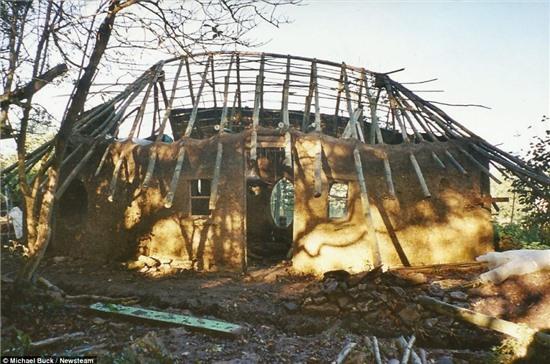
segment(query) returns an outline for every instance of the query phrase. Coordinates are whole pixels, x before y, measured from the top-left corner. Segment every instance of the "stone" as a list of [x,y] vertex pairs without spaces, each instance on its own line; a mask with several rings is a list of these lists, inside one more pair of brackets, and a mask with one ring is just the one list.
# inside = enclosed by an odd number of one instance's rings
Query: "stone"
[[352,351],[352,352],[348,357],[345,362],[347,364],[361,364],[368,363],[368,357],[366,353],[362,351]]
[[448,295],[452,298],[456,300],[462,301],[466,301],[468,297],[469,296],[465,293],[461,291],[453,291]]
[[427,328],[432,328],[438,323],[438,319],[436,318],[429,318],[424,321],[424,326],[429,327]]
[[321,296],[313,298],[313,302],[316,304],[321,304],[327,302],[327,298],[324,296]]
[[144,263],[149,267],[155,267],[160,265],[161,264],[160,261],[152,257],[143,255],[141,255],[138,257],[138,261],[140,261]]
[[390,364],[399,364],[400,362],[400,361],[394,358],[390,358],[392,359],[389,359],[387,363]]
[[291,312],[295,312],[299,310],[299,306],[295,303],[291,301],[287,301],[283,303],[283,307],[288,311]]
[[307,313],[314,314],[332,316],[338,315],[340,311],[340,310],[337,305],[330,303],[324,303],[326,304],[318,305],[309,305],[304,307],[304,309]]
[[350,277],[350,273],[344,270],[335,270],[333,271],[329,271],[325,273],[324,274],[324,280],[333,279],[337,281],[343,281]]
[[393,286],[389,288],[394,291],[397,295],[401,297],[405,297],[406,295],[406,293],[404,289],[400,287],[396,286]]
[[141,273],[147,273],[149,271],[149,267],[146,265],[138,271]]
[[419,272],[415,272],[407,275],[406,279],[411,283],[416,284],[418,285],[427,283],[428,281],[428,279],[425,274]]
[[362,283],[358,285],[357,288],[358,290],[363,291],[367,289],[367,284]]
[[158,259],[160,263],[164,265],[168,265],[172,263],[173,261],[173,259],[168,257],[159,257]]
[[435,364],[453,364],[453,361],[451,357],[449,356],[443,356],[439,358],[435,361]]
[[430,284],[428,288],[428,293],[429,291],[430,295],[435,296],[440,298],[444,296],[444,292],[440,285],[436,283],[432,284]]
[[399,317],[406,323],[408,324],[412,324],[419,320],[421,316],[417,309],[415,305],[408,305],[398,313]]
[[101,318],[97,317],[93,319],[92,322],[97,325],[101,325],[105,323],[107,321]]
[[52,261],[56,264],[62,263],[68,260],[69,260],[69,258],[65,256],[56,256],[52,258]]
[[136,260],[138,261],[128,261],[126,267],[130,270],[139,270],[145,267],[147,265],[142,261]]
[[303,306],[308,305],[313,303],[313,299],[310,297],[306,297],[302,303]]
[[338,281],[337,281],[333,279],[327,279],[323,284],[323,289],[322,287],[323,292],[327,294],[331,294],[335,292],[338,288]]
[[350,304],[351,300],[348,296],[341,296],[337,298],[337,302],[338,306],[342,309],[347,308],[348,305]]
[[359,302],[357,305],[357,309],[361,312],[368,312],[369,310],[369,302]]

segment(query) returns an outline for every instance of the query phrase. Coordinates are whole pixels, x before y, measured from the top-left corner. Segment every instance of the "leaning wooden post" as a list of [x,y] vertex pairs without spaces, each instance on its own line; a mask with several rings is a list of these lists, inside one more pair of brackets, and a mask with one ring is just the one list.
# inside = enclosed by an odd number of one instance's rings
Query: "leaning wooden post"
[[417,161],[416,158],[412,152],[409,154],[409,158],[413,166],[415,173],[416,174],[421,187],[423,193],[426,198],[432,197],[431,196],[431,194],[427,186],[427,184],[422,173],[420,166]]
[[[367,99],[369,100],[369,107],[371,111],[371,119],[370,144],[375,144],[376,140],[380,144],[384,144],[383,136],[378,125],[378,119],[376,114],[377,104],[376,98],[371,93],[368,87],[367,79],[365,74],[362,74],[363,80],[365,87]],[[396,198],[395,187],[393,181],[391,167],[389,159],[387,153],[384,153],[383,162],[384,170],[384,174],[388,188],[389,194],[394,198]]]
[[216,87],[215,89],[216,82],[215,79],[215,75],[214,62],[213,57],[210,57],[210,61],[211,65],[210,69],[211,71],[212,85],[211,83],[212,88],[212,92],[213,98],[214,108],[217,108]]
[[259,74],[256,78],[255,96],[254,103],[253,120],[251,137],[250,156],[250,161],[257,161],[257,131],[259,123],[260,111],[260,102],[262,85],[262,79],[263,77],[261,69]]
[[361,200],[363,208],[363,213],[366,219],[367,223],[368,234],[371,238],[372,246],[373,260],[374,266],[380,266],[382,263],[379,245],[372,216],[371,207],[368,196],[366,183],[365,181],[360,153],[356,146],[353,153],[354,155],[355,166],[361,191]]
[[[169,209],[172,205],[183,164],[185,155],[185,147],[181,140],[177,143],[179,148],[175,167],[171,182],[166,196],[164,206]],[[191,135],[195,121],[196,121],[201,94],[205,84],[209,66],[210,64],[210,59],[206,63],[202,78],[201,84],[198,91],[190,118],[185,132],[183,137],[188,137]],[[172,103],[173,97],[175,90],[175,86],[174,86],[170,103]],[[209,58],[212,58],[211,54]],[[149,168],[147,172],[149,174]]]
[[157,149],[160,142],[170,115],[172,108],[173,101],[175,97],[179,75],[183,66],[184,60],[182,60],[179,65],[173,82],[171,94],[168,104],[164,113],[162,122],[159,129],[159,133],[150,149],[150,153],[149,161],[145,176],[142,185],[143,188],[148,188],[151,179],[153,174],[158,152]]
[[220,175],[222,161],[223,155],[223,144],[221,139],[224,133],[227,122],[228,104],[229,83],[232,64],[233,62],[233,57],[232,55],[230,62],[227,75],[225,78],[224,89],[223,107],[221,116],[220,121],[220,127],[217,146],[217,151],[214,170],[212,182],[211,187],[211,192],[209,202],[209,208],[211,211],[215,209],[217,204],[218,196],[218,190]]
[[458,171],[464,175],[467,175],[468,173],[464,168],[455,158],[446,148],[445,153],[445,154],[449,159],[453,165]]
[[318,82],[316,60],[313,60],[312,65],[312,73],[314,94],[315,112],[315,127],[318,138],[317,145],[317,149],[315,157],[315,178],[314,197],[319,198],[322,194],[323,187],[322,184],[322,178],[321,174],[322,170],[322,138],[321,121],[320,110],[319,95]]
[[485,174],[496,182],[496,183],[501,184],[502,182],[490,172],[490,170],[484,166],[476,159],[469,153],[464,149],[462,147],[458,147],[461,152],[479,169]]
[[189,91],[191,100],[193,105],[195,104],[195,100],[193,88],[192,78],[190,70],[190,67],[187,55],[184,59],[186,68],[187,78]]
[[305,104],[303,117],[302,124],[302,131],[306,131],[308,126],[309,126],[310,117],[311,103],[314,91],[314,87],[315,87],[314,83],[316,82],[316,74],[314,77],[313,70],[313,61],[312,63],[310,75],[310,81],[308,91],[308,93],[305,100]]
[[523,324],[519,324],[490,316],[484,314],[443,302],[432,297],[426,296],[419,296],[417,300],[421,304],[436,312],[466,321],[479,327],[485,328],[500,332],[520,340],[533,338],[542,345],[550,348],[550,335],[535,330]]
[[292,148],[291,136],[289,130],[290,126],[288,101],[289,97],[290,69],[290,57],[287,58],[286,78],[283,85],[283,93],[282,112],[282,116],[285,133],[285,145],[284,149],[285,153],[284,165],[288,167],[292,167],[292,161],[291,146]]
[[349,119],[344,131],[342,137],[347,138],[352,137],[358,139],[357,125],[356,114],[353,110],[351,99],[351,94],[349,88],[347,72],[345,63],[342,63],[343,80],[348,114]]
[[[127,139],[123,144],[130,144],[130,147],[124,147],[117,163],[114,170],[110,185],[110,193],[108,197],[108,201],[112,202],[114,200],[114,196],[116,192],[116,187],[119,176],[119,172],[123,162],[127,155],[132,152],[136,145],[132,145],[132,140],[136,131],[138,123],[142,120],[144,115],[147,102],[149,98],[152,87],[157,81],[160,74],[162,70],[162,63],[155,74],[154,78],[149,85],[147,89],[141,105],[132,125],[129,135]],[[103,160],[99,163],[102,165]]]
[[345,68],[344,63],[341,68],[340,77],[338,82],[337,91],[337,95],[335,108],[334,117],[334,125],[333,123],[334,131],[334,136],[337,137],[338,127],[338,115],[340,107],[341,95],[343,88],[344,66]]
[[112,178],[109,187],[109,194],[108,198],[107,198],[109,202],[113,202],[116,191],[116,187],[122,164],[127,155],[130,154],[137,145],[138,144],[128,144],[124,143],[124,148],[121,153],[117,162],[114,169]]

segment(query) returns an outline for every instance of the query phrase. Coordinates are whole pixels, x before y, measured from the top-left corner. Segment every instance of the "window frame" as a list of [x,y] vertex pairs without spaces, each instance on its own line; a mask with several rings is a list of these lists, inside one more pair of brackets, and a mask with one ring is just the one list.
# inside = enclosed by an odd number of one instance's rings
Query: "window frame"
[[[197,178],[189,180],[189,202],[190,200],[189,209],[189,215],[194,217],[198,217],[211,216],[212,210],[209,209],[209,205],[211,194],[211,187],[212,179],[204,178]],[[209,185],[209,190],[207,195],[194,195],[193,192],[194,183],[198,183],[198,181],[201,181],[201,185],[204,181],[208,181]],[[208,207],[208,214],[194,214],[193,202],[199,200],[206,200]]]
[[[350,185],[349,181],[339,181],[335,180],[330,182],[329,185],[327,197],[327,218],[330,220],[343,220],[349,218],[349,197],[350,197],[349,193]],[[345,210],[343,216],[331,216],[331,200],[334,199],[337,201],[344,201]],[[346,186],[346,193],[345,197],[342,197],[331,195],[331,193],[333,186],[339,184]]]

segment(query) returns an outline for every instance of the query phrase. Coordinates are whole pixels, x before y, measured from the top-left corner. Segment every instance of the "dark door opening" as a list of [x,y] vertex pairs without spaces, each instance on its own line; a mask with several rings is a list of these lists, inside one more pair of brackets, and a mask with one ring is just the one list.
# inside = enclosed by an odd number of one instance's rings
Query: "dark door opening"
[[286,259],[292,245],[293,231],[294,199],[294,187],[292,181],[292,167],[285,164],[285,150],[278,145],[258,148],[257,161],[249,169],[250,176],[247,183],[247,252],[249,261],[272,263]]

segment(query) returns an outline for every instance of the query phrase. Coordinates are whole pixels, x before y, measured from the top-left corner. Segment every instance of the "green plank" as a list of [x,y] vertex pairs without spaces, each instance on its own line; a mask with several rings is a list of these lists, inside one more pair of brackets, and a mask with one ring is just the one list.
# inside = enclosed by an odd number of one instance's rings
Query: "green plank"
[[192,328],[217,332],[222,334],[239,335],[244,330],[242,326],[218,320],[205,319],[184,315],[152,310],[136,307],[127,306],[116,304],[95,303],[89,306],[93,310],[108,313],[118,314],[137,318],[157,321],[174,324],[181,325]]

